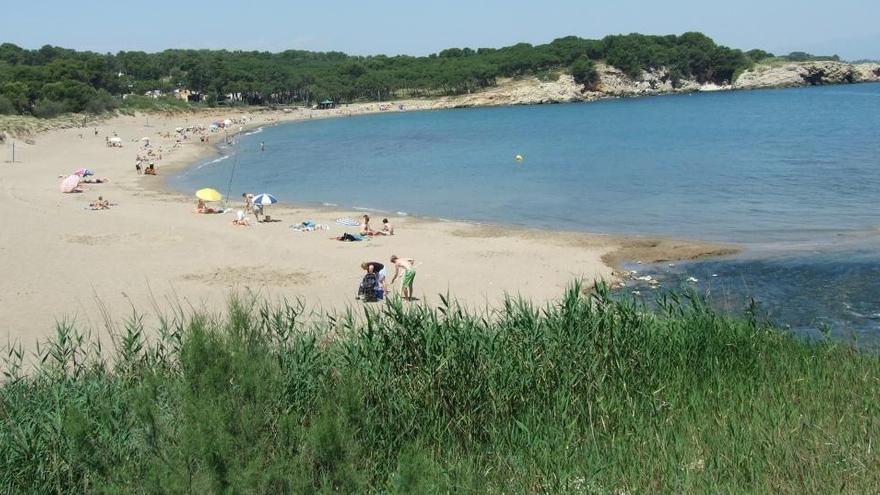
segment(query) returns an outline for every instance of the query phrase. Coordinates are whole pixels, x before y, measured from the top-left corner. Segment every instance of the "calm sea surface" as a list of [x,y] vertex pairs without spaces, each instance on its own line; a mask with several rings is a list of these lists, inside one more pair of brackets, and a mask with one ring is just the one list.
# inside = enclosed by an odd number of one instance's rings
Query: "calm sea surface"
[[688,95],[547,106],[489,108],[386,114],[314,121],[269,127],[239,139],[237,156],[201,163],[172,178],[171,184],[185,191],[208,186],[226,192],[234,165],[231,189],[235,197],[243,190],[274,193],[281,201],[335,205],[365,209],[515,225],[610,233],[647,234],[732,242],[744,245],[747,251],[736,259],[647,268],[673,286],[693,275],[700,290],[710,290],[724,306],[738,309],[752,296],[779,322],[805,332],[830,323],[836,332],[871,339],[880,333],[880,84]]

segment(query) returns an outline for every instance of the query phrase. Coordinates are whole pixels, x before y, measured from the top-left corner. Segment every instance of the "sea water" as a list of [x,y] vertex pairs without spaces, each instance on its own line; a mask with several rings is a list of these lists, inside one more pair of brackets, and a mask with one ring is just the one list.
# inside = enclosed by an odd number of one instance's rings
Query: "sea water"
[[240,137],[229,160],[208,160],[173,177],[172,184],[184,191],[208,186],[224,191],[270,192],[283,201],[308,204],[328,203],[391,215],[400,213],[511,225],[595,232],[667,236],[737,243],[747,249],[737,258],[653,269],[672,284],[706,270],[716,287],[724,282],[727,305],[736,306],[754,296],[778,322],[806,332],[828,322],[837,331],[877,335],[880,310],[880,203],[880,84],[740,92],[708,93],[559,105],[505,107],[395,113],[315,120],[264,128],[262,132]]

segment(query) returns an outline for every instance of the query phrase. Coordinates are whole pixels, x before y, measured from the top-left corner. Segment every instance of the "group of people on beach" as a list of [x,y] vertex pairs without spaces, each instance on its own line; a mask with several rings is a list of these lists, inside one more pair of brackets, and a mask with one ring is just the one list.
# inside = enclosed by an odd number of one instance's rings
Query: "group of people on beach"
[[370,224],[371,219],[369,215],[363,214],[360,233],[363,236],[390,235],[394,235],[394,227],[387,218],[382,218],[382,226],[380,230],[373,230]]
[[[399,278],[401,282],[401,297],[408,301],[414,300],[414,283],[416,272],[414,259],[391,255],[388,262],[368,261],[362,262],[360,266],[364,273],[358,292],[358,298],[368,302],[384,299],[389,292],[389,286],[393,286]],[[263,206],[254,202],[254,194],[246,192],[242,194],[244,210],[237,210],[237,215],[232,221],[232,225],[245,226],[253,225],[247,215],[252,213],[256,222],[269,221],[269,217],[264,214]],[[156,175],[155,160],[162,158],[162,148],[156,149],[147,141],[136,156],[135,167],[137,174]],[[375,236],[395,236],[395,229],[389,218],[382,218],[380,227],[374,228],[371,224],[370,215],[364,214],[359,225],[358,235],[364,239]],[[185,129],[179,128],[173,137],[170,132],[159,136],[167,139],[171,137],[176,138],[174,149],[191,136],[197,135],[202,143],[209,140],[204,128],[190,128]],[[207,205],[204,200],[199,199],[194,212],[201,214],[207,214],[223,212]],[[111,203],[102,196],[98,196],[97,200],[90,203],[90,208],[94,210],[110,209]],[[261,151],[265,149],[265,144],[260,142]],[[117,134],[113,133],[117,141]]]
[[391,254],[390,261],[395,270],[390,282],[387,282],[387,270],[384,264],[374,261],[366,261],[361,263],[361,269],[366,271],[358,290],[358,298],[369,302],[383,299],[385,294],[388,294],[388,284],[393,285],[400,275],[401,281],[401,294],[404,300],[414,300],[413,291],[414,280],[416,275],[414,258],[403,258]]

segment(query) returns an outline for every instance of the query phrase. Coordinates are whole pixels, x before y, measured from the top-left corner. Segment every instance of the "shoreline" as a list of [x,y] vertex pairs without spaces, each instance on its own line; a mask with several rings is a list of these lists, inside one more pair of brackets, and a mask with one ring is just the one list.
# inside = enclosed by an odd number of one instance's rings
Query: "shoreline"
[[[309,210],[331,215],[343,213],[370,214],[378,213],[424,223],[440,222],[466,225],[474,229],[480,229],[489,237],[503,237],[502,232],[513,232],[516,237],[540,238],[544,233],[566,236],[575,243],[579,237],[602,237],[620,244],[619,248],[603,256],[601,260],[613,270],[615,279],[609,282],[618,283],[623,279],[623,264],[627,262],[659,263],[671,261],[688,261],[737,255],[744,251],[739,244],[676,238],[661,235],[645,234],[622,234],[568,230],[557,228],[546,228],[422,215],[371,209],[336,205],[324,203],[314,204],[281,201],[272,207],[274,211]],[[218,144],[200,144],[202,152],[191,162],[181,160],[165,164],[163,169],[178,172],[192,168],[213,156],[234,158],[234,154],[222,155]],[[169,184],[170,177],[163,175],[160,182],[152,190],[183,200],[192,200],[184,192]],[[292,119],[273,121],[273,125],[293,125],[310,119]],[[266,124],[255,123],[242,125],[242,133],[266,127]],[[377,111],[362,111],[351,117],[388,113],[404,113],[404,111],[383,112]],[[409,110],[405,112],[444,110],[469,107],[448,107],[444,108]],[[319,118],[344,118],[346,115],[330,115]],[[599,101],[618,99],[620,97],[609,97]],[[671,93],[657,96],[670,96],[681,93]]]
[[[212,144],[189,140],[171,152],[163,152],[174,143],[157,135],[187,125],[210,123],[211,119],[232,112],[201,112],[197,114],[150,116],[148,128],[142,115],[116,117],[98,124],[98,137],[91,132],[93,127],[56,129],[35,136],[34,144],[25,145],[15,164],[3,163],[0,178],[0,198],[11,224],[0,243],[0,255],[15,261],[0,282],[0,305],[9,309],[0,329],[0,337],[28,346],[54,332],[55,321],[67,320],[98,335],[102,342],[110,345],[109,329],[117,331],[136,313],[150,319],[159,314],[172,315],[180,305],[214,311],[223,307],[231,293],[258,293],[271,299],[303,300],[312,313],[361,308],[354,297],[361,274],[358,265],[365,260],[385,262],[392,253],[417,259],[416,295],[431,305],[439,294],[450,294],[467,307],[495,307],[507,294],[524,296],[539,305],[558,299],[572,282],[579,279],[589,288],[599,279],[614,283],[621,279],[620,263],[628,259],[675,260],[734,254],[736,246],[657,238],[543,230],[412,216],[395,218],[396,235],[358,243],[333,242],[327,238],[356,230],[335,225],[334,218],[361,214],[349,208],[289,204],[272,207],[271,214],[282,222],[243,227],[231,226],[232,215],[193,215],[194,200],[167,184],[167,174],[197,164],[217,151]],[[57,177],[82,166],[95,169],[96,177],[109,177],[110,183],[87,186],[83,194],[60,194]],[[156,177],[136,175],[133,164],[141,136],[152,138],[154,148],[163,150]],[[250,112],[249,128],[307,119],[307,111],[295,116],[280,111]],[[298,234],[287,227],[308,218],[329,226],[331,230]],[[106,211],[88,211],[88,204],[100,194],[117,205]],[[103,137],[117,132],[125,147],[106,148]],[[371,103],[344,109],[343,115],[368,113]]]

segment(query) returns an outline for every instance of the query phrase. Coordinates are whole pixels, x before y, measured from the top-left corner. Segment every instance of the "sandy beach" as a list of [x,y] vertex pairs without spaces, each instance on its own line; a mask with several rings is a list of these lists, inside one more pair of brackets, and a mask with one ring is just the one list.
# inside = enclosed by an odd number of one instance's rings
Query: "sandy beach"
[[[73,319],[78,327],[105,337],[108,320],[118,325],[138,312],[149,328],[159,312],[178,306],[218,310],[233,293],[255,291],[270,298],[303,299],[311,310],[338,310],[363,304],[355,300],[361,261],[387,262],[392,254],[416,259],[415,296],[429,303],[440,301],[436,295],[448,293],[471,307],[497,304],[506,293],[520,294],[540,304],[557,297],[576,279],[590,287],[595,280],[618,281],[614,266],[622,260],[678,260],[732,252],[730,247],[697,242],[530,230],[410,217],[392,217],[397,234],[354,243],[333,241],[329,238],[358,229],[335,224],[337,216],[359,217],[361,212],[295,206],[297,198],[280,198],[286,204],[271,206],[271,216],[281,221],[245,227],[232,225],[234,214],[195,215],[195,198],[169,190],[163,183],[173,170],[215,153],[212,145],[222,139],[223,132],[211,134],[211,145],[191,136],[174,149],[175,128],[209,124],[217,119],[235,118],[252,127],[302,119],[331,117],[379,111],[379,104],[364,104],[328,111],[223,111],[165,115],[121,116],[82,128],[57,129],[31,136],[33,145],[16,138],[16,162],[9,163],[11,139],[2,146],[4,162],[0,164],[0,202],[5,210],[0,248],[4,268],[0,286],[0,337],[29,346],[54,332],[55,321]],[[60,178],[81,167],[89,168],[109,183],[85,184],[83,193],[59,193]],[[134,167],[136,155],[143,153],[141,137],[150,137],[154,151],[163,150],[156,177],[137,174]],[[307,219],[330,226],[330,230],[298,233],[288,227]],[[113,204],[109,210],[93,211],[88,205],[100,195]],[[437,108],[432,102],[405,102],[406,110]],[[122,140],[122,148],[106,147],[105,140],[115,134]],[[240,191],[233,191],[230,206],[241,209]]]

